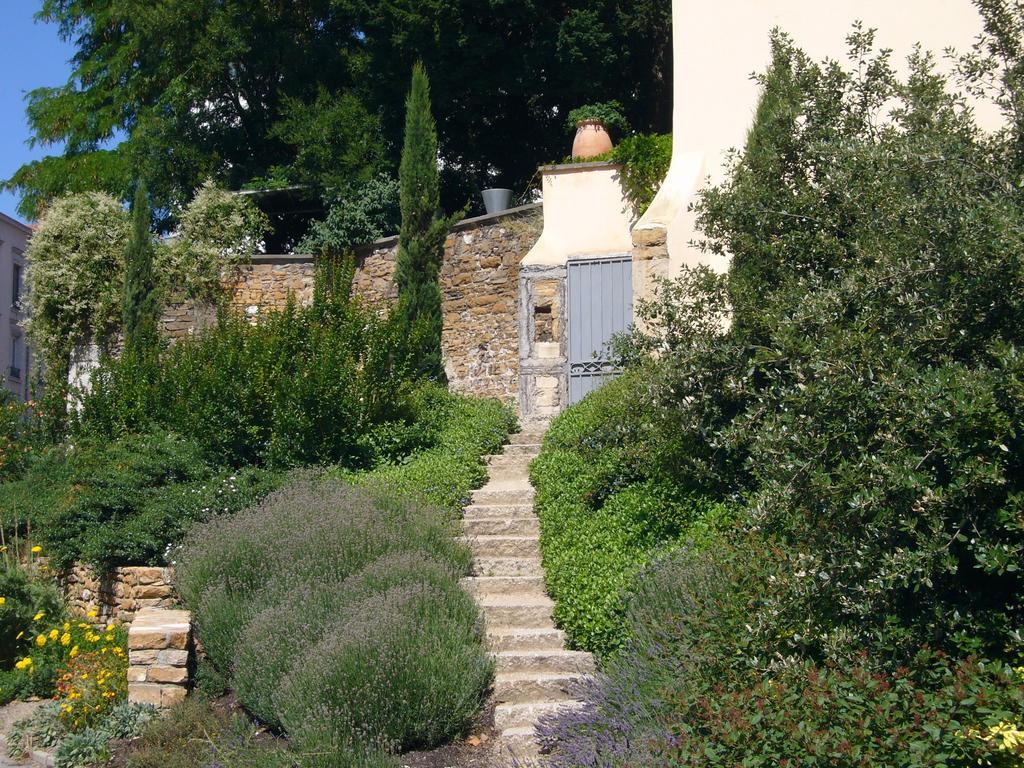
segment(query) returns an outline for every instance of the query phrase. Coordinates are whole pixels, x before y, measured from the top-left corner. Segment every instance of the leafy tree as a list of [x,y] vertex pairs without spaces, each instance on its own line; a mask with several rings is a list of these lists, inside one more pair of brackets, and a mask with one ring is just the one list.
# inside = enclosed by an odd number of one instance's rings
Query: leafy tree
[[539,163],[565,155],[568,143],[561,129],[567,110],[589,103],[617,98],[638,131],[670,129],[671,20],[669,0],[423,0],[304,0],[284,3],[259,0],[179,0],[169,4],[144,0],[43,0],[38,19],[57,24],[62,35],[77,47],[68,83],[30,92],[28,114],[36,145],[63,145],[63,152],[23,166],[6,183],[22,195],[21,214],[33,218],[61,194],[97,189],[127,200],[135,176],[147,177],[157,213],[177,211],[207,177],[235,190],[255,181],[277,185],[311,185],[330,199],[346,186],[397,168],[403,132],[402,106],[411,65],[421,58],[434,75],[443,170],[442,201],[449,210],[459,209],[484,186],[525,187]]
[[413,69],[411,89],[407,100],[406,129],[400,174],[401,231],[394,278],[399,290],[398,314],[408,330],[414,345],[412,350],[418,372],[436,378],[443,377],[441,350],[442,315],[439,276],[445,240],[451,221],[439,215],[439,179],[437,165],[437,134],[431,108],[429,80],[422,64],[417,63]]
[[29,335],[43,362],[45,372],[46,413],[50,417],[51,429],[58,430],[62,425],[71,359],[76,350],[95,344],[102,347],[109,343],[119,329],[123,305],[122,298],[124,261],[130,230],[128,216],[120,204],[108,195],[91,192],[60,198],[48,208],[30,242],[26,255],[28,266],[26,276],[28,290],[25,297]]
[[381,174],[369,181],[344,185],[332,202],[325,220],[314,222],[296,250],[303,253],[342,253],[355,246],[368,243],[396,231],[400,223],[399,190],[398,180],[388,174]]
[[259,249],[261,240],[269,225],[267,218],[247,197],[223,190],[208,179],[179,216],[180,222],[176,238],[164,252],[164,262],[161,266],[165,283],[174,290],[182,290],[195,299],[216,304],[222,296],[222,280],[240,265],[246,263]]
[[150,229],[151,214],[145,183],[140,181],[136,189],[132,212],[132,231],[125,259],[123,329],[126,347],[145,347],[155,342],[157,336],[158,304],[156,276],[154,270],[155,249]]

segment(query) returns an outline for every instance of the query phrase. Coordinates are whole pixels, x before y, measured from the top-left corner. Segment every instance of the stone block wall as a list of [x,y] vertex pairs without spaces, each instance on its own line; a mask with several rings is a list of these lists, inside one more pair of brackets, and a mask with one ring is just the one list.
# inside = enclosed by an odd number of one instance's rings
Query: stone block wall
[[142,610],[159,608],[164,609],[176,607],[177,603],[172,586],[174,569],[155,567],[126,567],[118,568],[107,574],[97,574],[92,567],[77,562],[73,567],[59,576],[60,583],[72,611],[78,615],[86,615],[90,610],[98,613],[98,621],[115,620],[122,623],[129,623]]
[[128,673],[128,701],[136,703],[148,704],[159,708],[168,708],[183,700],[189,691],[193,648],[190,613],[186,611],[146,608],[137,613],[128,631],[129,666]]
[[[533,205],[503,213],[459,222],[446,239],[441,275],[444,320],[442,348],[446,371],[453,392],[515,401],[519,385],[519,264],[540,236],[539,219],[539,206]],[[312,300],[314,284],[314,258],[307,256],[261,256],[241,269],[232,289],[231,308],[252,318],[284,307],[292,294],[302,305]],[[376,305],[397,300],[397,286],[393,283],[399,238],[391,237],[358,249],[353,293]],[[169,338],[181,338],[213,322],[215,312],[209,307],[198,307],[188,300],[168,305],[162,319],[162,329]],[[557,337],[560,319],[552,314],[550,333]]]

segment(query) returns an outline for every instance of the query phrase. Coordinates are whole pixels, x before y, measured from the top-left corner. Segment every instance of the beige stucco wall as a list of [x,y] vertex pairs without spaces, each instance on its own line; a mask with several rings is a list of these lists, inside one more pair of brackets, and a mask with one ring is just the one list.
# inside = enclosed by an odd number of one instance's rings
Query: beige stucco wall
[[[723,177],[726,150],[744,145],[760,93],[750,74],[764,71],[770,60],[769,32],[776,26],[784,30],[814,59],[845,59],[847,36],[855,19],[878,30],[877,45],[893,50],[893,62],[902,65],[917,41],[940,57],[948,45],[966,52],[982,29],[982,20],[970,0],[715,0],[673,0],[674,61],[674,153],[670,173],[656,201],[636,226],[640,229],[668,228],[669,271],[675,275],[683,264],[707,263],[719,269],[727,268],[727,261],[702,254],[689,244],[696,234],[687,206],[709,177],[714,183]],[[988,105],[981,105],[977,114],[983,127],[993,128],[999,125],[999,114]]]
[[583,163],[543,167],[541,171],[543,180],[544,226],[541,238],[522,262],[524,267],[532,267],[564,265],[573,256],[596,256],[627,253],[633,248],[630,232],[632,209],[624,197],[619,178],[619,166],[608,163]]

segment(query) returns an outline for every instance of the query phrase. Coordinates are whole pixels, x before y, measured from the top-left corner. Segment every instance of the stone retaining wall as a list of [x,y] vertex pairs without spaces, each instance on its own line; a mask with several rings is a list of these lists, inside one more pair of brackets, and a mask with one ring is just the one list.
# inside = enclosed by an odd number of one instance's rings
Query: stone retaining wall
[[163,709],[171,707],[184,699],[189,689],[193,649],[190,612],[186,611],[147,608],[139,611],[128,630],[129,667],[128,672],[128,701],[147,704]]
[[94,610],[98,613],[98,621],[116,620],[121,623],[130,623],[140,610],[156,608],[172,608],[178,606],[172,586],[174,569],[154,567],[126,567],[114,569],[110,574],[99,575],[89,566],[78,563],[58,578],[73,612],[80,616]]
[[[519,264],[540,235],[539,224],[528,217],[539,217],[539,206],[527,206],[507,212],[459,222],[446,240],[440,280],[442,289],[444,322],[442,344],[445,367],[452,390],[460,393],[511,400],[517,397],[519,372],[518,306],[519,298]],[[242,269],[232,292],[231,307],[251,317],[283,308],[291,294],[302,304],[313,300],[314,266],[311,256],[261,256]],[[393,280],[399,238],[391,237],[358,249],[352,292],[373,304],[397,300],[397,288]],[[189,301],[170,304],[161,322],[165,335],[179,339],[212,322],[214,314],[210,308],[197,308]]]

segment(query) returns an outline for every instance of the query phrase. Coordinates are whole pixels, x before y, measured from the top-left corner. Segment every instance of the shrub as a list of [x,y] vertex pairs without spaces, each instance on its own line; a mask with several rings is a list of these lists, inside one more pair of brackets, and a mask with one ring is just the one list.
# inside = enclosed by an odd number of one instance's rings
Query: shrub
[[442,587],[419,584],[395,586],[357,602],[329,623],[323,640],[282,681],[275,698],[283,726],[300,747],[313,751],[326,746],[330,750],[364,743],[385,753],[435,746],[463,731],[481,704],[494,667],[480,643],[477,610],[471,598],[450,581]]
[[[470,553],[454,540],[454,521],[448,512],[400,497],[382,487],[354,488],[342,481],[306,474],[268,497],[259,507],[214,524],[196,526],[182,547],[178,589],[195,614],[199,638],[214,664],[227,673],[244,704],[270,724],[282,724],[303,751],[318,756],[324,765],[390,764],[389,750],[408,745],[430,746],[461,731],[480,703],[492,670],[483,646],[478,611],[458,585],[458,578],[469,570]],[[393,600],[399,593],[419,596],[406,610]],[[346,697],[359,705],[349,710],[337,709]],[[388,685],[381,688],[383,669],[389,670]]]
[[166,715],[146,723],[137,739],[123,747],[117,756],[127,768],[190,768],[215,765],[225,768],[300,768],[301,758],[290,753],[260,733],[243,714],[213,704],[202,695],[193,694],[180,704],[169,710]]
[[996,734],[1012,733],[1024,715],[1024,675],[997,662],[950,658],[939,652],[922,650],[906,666],[892,669],[862,651],[837,663],[817,664],[772,652],[781,645],[756,627],[762,594],[775,583],[784,554],[753,539],[702,554],[682,550],[643,573],[629,611],[632,632],[623,652],[608,664],[605,677],[589,682],[585,708],[546,720],[540,729],[542,741],[552,748],[552,768],[587,768],[659,764],[776,766],[798,757],[802,766],[930,765],[1014,765],[1016,744]]
[[[423,437],[418,442],[428,447],[400,460],[388,462],[367,473],[343,475],[354,483],[385,486],[393,492],[414,497],[453,513],[459,512],[469,502],[469,492],[486,481],[487,471],[480,457],[498,452],[517,422],[512,410],[496,401],[450,395],[441,388],[427,387],[413,401],[414,422],[422,431]],[[383,455],[382,449],[376,448],[376,454]]]
[[2,523],[6,529],[29,526],[44,545],[53,567],[62,568],[79,559],[107,568],[120,565],[163,564],[168,545],[178,542],[185,528],[193,522],[249,506],[268,492],[277,482],[275,474],[250,468],[231,472],[211,468],[196,444],[160,430],[108,442],[97,440],[52,449],[37,461],[22,480],[0,485],[0,509],[6,510]]
[[[115,625],[94,627],[83,621],[60,622],[58,617],[39,612],[25,636],[29,642],[27,652],[14,666],[19,676],[14,681],[21,697],[32,695],[61,699],[60,718],[68,732],[77,732],[89,726],[124,699],[126,692],[127,655],[125,630]],[[95,619],[95,611],[88,618]]]
[[668,173],[672,154],[672,134],[637,134],[627,137],[614,147],[607,159],[624,165],[620,175],[620,182],[626,198],[632,206],[634,215],[638,218],[644,214],[650,206]]
[[348,299],[346,280],[352,272],[321,265],[315,302],[306,308],[290,303],[282,312],[272,312],[254,324],[238,314],[224,314],[216,326],[164,349],[127,351],[118,359],[107,359],[93,376],[92,391],[84,396],[78,433],[108,438],[155,427],[176,432],[199,444],[205,456],[214,463],[235,467],[251,464],[285,467],[329,462],[364,469],[371,460],[360,438],[384,422],[407,420],[405,401],[409,391],[404,362],[404,338],[393,321]]
[[622,104],[617,101],[589,104],[570,111],[567,117],[566,126],[570,132],[575,133],[577,127],[580,122],[591,120],[600,120],[608,131],[626,132],[629,127]]
[[0,483],[20,477],[26,470],[34,456],[43,444],[40,420],[31,410],[32,406],[21,403],[18,399],[6,390],[0,390]]
[[633,388],[643,385],[642,375],[631,374],[603,387],[556,419],[546,437],[543,451],[531,468],[531,478],[537,489],[537,507],[541,522],[543,560],[547,587],[556,603],[554,617],[574,645],[606,657],[619,648],[625,636],[624,601],[638,570],[659,551],[686,540],[705,542],[716,530],[731,525],[731,509],[697,492],[688,492],[668,481],[659,469],[660,440],[647,426],[644,414],[634,407]]

